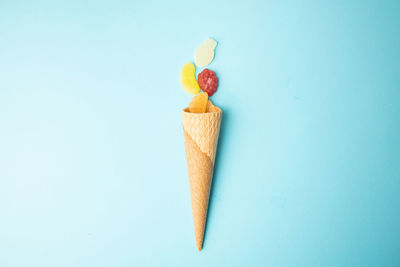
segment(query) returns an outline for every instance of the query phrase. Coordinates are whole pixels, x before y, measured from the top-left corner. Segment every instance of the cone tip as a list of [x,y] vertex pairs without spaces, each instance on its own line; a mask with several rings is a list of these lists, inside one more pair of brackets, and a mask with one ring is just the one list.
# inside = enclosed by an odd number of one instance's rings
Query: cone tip
[[196,246],[199,252],[200,250],[201,252],[203,245],[203,238],[200,238],[196,237]]
[[201,238],[196,238],[196,246],[199,252],[200,251],[202,250],[203,243],[203,239],[202,238],[200,239]]

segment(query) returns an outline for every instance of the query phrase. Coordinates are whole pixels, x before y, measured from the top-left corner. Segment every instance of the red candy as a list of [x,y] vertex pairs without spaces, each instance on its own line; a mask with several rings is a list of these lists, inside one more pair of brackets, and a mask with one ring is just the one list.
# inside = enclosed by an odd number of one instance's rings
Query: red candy
[[215,72],[210,70],[206,68],[198,75],[198,83],[201,89],[209,95],[207,96],[212,96],[216,91],[218,87],[218,78],[215,73]]

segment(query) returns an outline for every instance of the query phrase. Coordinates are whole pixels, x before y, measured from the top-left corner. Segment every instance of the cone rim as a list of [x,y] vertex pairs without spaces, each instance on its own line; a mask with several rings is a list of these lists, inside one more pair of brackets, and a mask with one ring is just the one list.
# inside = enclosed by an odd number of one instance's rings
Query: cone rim
[[189,107],[184,108],[182,111],[184,114],[189,114],[195,116],[199,116],[207,114],[218,113],[222,113],[222,111],[219,107],[215,106],[214,106],[216,109],[216,111],[212,111],[203,113],[192,113],[189,111]]

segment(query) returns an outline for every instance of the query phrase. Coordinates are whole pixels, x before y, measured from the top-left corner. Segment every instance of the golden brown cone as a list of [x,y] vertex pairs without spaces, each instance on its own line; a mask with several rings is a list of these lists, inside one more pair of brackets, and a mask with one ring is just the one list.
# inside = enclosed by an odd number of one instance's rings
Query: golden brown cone
[[183,127],[185,139],[185,143],[187,163],[192,205],[192,210],[196,243],[199,252],[202,247],[206,222],[209,197],[210,189],[212,181],[215,156],[218,140],[220,125],[222,111],[217,107],[211,106],[209,112],[205,113],[190,113],[187,108],[183,112]]

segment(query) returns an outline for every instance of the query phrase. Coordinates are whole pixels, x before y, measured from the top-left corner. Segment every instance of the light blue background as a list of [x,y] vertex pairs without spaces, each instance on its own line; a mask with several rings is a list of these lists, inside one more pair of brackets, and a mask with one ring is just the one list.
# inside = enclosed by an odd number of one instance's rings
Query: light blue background
[[[0,1],[0,267],[96,266],[400,266],[400,17],[400,1],[220,1],[187,1],[168,3],[161,1]],[[180,87],[179,76],[182,66],[193,59],[193,52],[209,35],[219,41],[214,62],[209,66],[220,76],[220,87],[213,100],[224,112],[204,249],[200,254],[195,248],[181,119],[181,110],[192,98]]]

